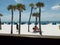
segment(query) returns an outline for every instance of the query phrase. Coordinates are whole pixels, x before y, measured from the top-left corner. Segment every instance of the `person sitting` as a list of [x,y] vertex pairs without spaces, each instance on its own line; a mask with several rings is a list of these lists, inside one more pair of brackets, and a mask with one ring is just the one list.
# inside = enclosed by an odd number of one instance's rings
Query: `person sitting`
[[37,26],[34,26],[33,31],[34,32],[39,32],[39,30]]
[[18,31],[18,24],[16,24],[16,28]]

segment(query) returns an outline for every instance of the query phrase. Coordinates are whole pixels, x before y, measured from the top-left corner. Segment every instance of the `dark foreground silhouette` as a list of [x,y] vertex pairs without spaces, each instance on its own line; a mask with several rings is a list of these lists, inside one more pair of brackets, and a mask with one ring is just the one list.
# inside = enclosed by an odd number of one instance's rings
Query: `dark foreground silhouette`
[[[34,38],[24,37],[20,37],[16,36],[18,37],[12,36],[0,36],[0,42],[2,42],[3,45],[3,41],[5,44],[11,44],[12,45],[12,43],[17,44],[17,45],[20,44],[20,45],[23,44],[31,44],[29,45],[36,44],[57,44],[55,43],[59,44],[60,42],[59,40],[60,40],[60,39],[55,39],[45,38]],[[1,44],[1,43],[0,43],[0,44]]]

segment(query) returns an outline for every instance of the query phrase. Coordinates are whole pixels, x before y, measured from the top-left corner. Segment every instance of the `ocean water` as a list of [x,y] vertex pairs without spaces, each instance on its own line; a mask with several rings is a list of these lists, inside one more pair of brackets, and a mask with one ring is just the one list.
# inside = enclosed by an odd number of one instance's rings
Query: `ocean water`
[[[51,25],[56,25],[58,22],[60,25],[60,21],[41,21],[41,24],[44,25],[51,23],[53,24]],[[37,21],[37,23],[33,21],[32,21],[28,23],[27,21],[23,21],[21,22],[22,26],[24,24],[29,24],[29,25],[33,23],[36,25],[39,23]],[[11,24],[11,22],[2,22],[2,24]],[[14,25],[18,23],[19,22],[15,22],[13,23]]]

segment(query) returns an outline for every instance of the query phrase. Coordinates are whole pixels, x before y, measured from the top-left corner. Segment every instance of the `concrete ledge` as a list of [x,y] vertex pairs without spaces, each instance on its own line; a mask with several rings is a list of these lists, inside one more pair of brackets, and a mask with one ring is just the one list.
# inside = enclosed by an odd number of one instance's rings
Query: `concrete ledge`
[[41,35],[43,36],[39,35],[32,35],[20,34],[21,35],[17,34],[0,34],[0,36],[10,36],[19,37],[23,37],[34,38],[45,38],[56,39],[60,39],[60,36],[53,36]]

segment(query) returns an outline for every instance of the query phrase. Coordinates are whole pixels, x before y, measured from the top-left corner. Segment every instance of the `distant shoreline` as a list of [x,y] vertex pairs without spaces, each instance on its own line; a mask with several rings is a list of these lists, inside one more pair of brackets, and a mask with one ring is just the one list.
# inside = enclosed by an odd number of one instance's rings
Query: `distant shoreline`
[[[60,24],[60,21],[41,21],[41,24],[44,25],[51,23],[52,23],[52,25]],[[37,23],[34,21],[30,21],[30,23],[26,21],[22,21],[21,24],[28,24],[29,23],[30,24],[35,23],[33,24],[38,24],[38,21]],[[0,24],[11,24],[11,22],[3,22]],[[18,23],[19,22],[13,22],[14,25]]]

